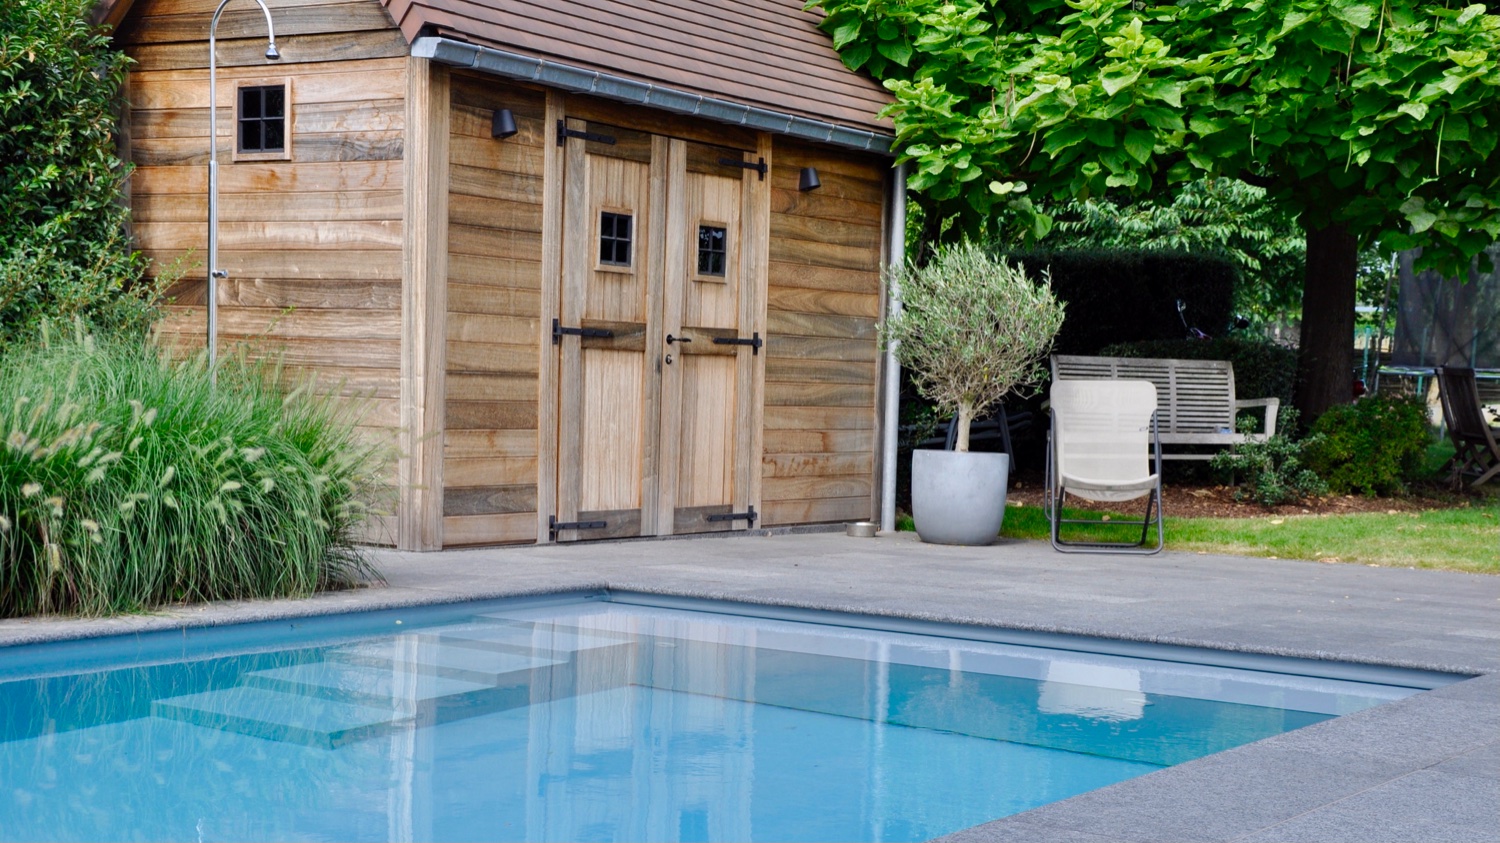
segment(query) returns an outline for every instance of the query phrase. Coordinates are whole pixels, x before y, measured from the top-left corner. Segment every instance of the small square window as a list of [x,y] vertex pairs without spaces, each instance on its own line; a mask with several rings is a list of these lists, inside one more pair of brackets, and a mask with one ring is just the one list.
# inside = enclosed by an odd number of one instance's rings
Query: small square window
[[700,276],[726,277],[727,260],[727,231],[725,227],[700,225],[698,232],[698,248],[697,271]]
[[286,150],[286,90],[284,85],[242,86],[238,91],[238,133],[237,151],[241,153],[280,153]]
[[600,222],[600,235],[599,262],[604,265],[626,267],[631,266],[632,225],[633,217],[628,214],[602,212]]

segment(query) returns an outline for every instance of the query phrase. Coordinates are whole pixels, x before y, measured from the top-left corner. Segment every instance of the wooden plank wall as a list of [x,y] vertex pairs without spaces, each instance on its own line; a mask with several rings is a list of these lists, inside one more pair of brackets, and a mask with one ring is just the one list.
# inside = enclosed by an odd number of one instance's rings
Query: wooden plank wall
[[[546,151],[545,93],[457,72],[452,78],[447,315],[446,426],[443,471],[444,501],[444,544],[448,546],[536,541],[538,537],[538,446],[543,177]],[[491,138],[491,115],[498,108],[511,108],[520,131],[508,139]]]
[[[259,348],[280,350],[288,363],[373,400],[363,422],[370,434],[389,440],[399,421],[399,374],[406,63],[404,41],[377,1],[270,0],[282,61],[266,61],[265,20],[253,3],[225,13],[218,26],[219,66],[220,265],[230,276],[219,284],[220,349],[247,342]],[[161,329],[162,339],[185,352],[203,348],[207,198],[208,66],[207,31],[216,0],[138,0],[116,40],[137,63],[128,84],[131,157],[137,167],[129,183],[135,240],[159,273],[176,262],[184,274],[169,292],[174,299]],[[236,79],[289,79],[292,116],[291,161],[232,161],[233,103]]]
[[[871,519],[877,443],[878,323],[881,308],[880,271],[888,161],[777,138],[772,178],[765,384],[763,484],[765,526]],[[822,187],[804,194],[797,189],[800,169],[809,166],[817,167]]]

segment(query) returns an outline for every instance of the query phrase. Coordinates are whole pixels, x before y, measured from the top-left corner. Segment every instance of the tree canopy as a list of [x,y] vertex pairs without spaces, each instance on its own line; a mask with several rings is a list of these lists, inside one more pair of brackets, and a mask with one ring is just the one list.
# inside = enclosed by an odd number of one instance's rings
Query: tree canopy
[[1043,243],[1048,250],[1085,249],[1134,249],[1221,254],[1238,268],[1240,280],[1235,289],[1236,312],[1262,323],[1283,318],[1299,306],[1306,242],[1294,218],[1266,199],[1265,190],[1228,178],[1191,181],[1170,197],[1114,200],[1106,196],[1045,205],[1055,224]]
[[[1082,199],[1108,194],[1130,198],[1161,192],[1206,177],[1233,177],[1265,188],[1267,201],[1296,216],[1309,234],[1302,373],[1318,394],[1301,406],[1310,418],[1334,401],[1347,364],[1357,248],[1375,238],[1391,250],[1423,246],[1422,264],[1456,276],[1500,234],[1500,156],[1493,155],[1500,131],[1500,18],[1481,3],[1457,8],[1417,0],[1042,0],[813,0],[846,64],[880,77],[897,99],[886,111],[894,119],[899,156],[913,165],[909,187],[925,194],[937,213],[956,215],[970,227],[1009,207],[1033,238],[1047,234],[1053,221],[1031,198]],[[1310,338],[1307,325],[1326,316],[1331,322]]]

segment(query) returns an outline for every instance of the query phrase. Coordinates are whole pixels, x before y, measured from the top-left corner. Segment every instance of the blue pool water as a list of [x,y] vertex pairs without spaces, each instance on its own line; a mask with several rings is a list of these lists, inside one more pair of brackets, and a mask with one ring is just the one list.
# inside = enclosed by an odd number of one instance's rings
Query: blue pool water
[[15,649],[0,655],[0,838],[17,840],[922,840],[1415,692],[1408,688],[835,626],[580,599],[566,604],[491,603]]

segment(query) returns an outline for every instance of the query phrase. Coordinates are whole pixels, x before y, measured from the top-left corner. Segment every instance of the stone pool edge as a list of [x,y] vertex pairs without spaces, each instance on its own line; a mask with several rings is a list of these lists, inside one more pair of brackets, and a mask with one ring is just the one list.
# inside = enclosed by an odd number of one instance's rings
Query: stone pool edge
[[[689,544],[613,543],[608,560],[598,561],[600,546],[478,550],[419,555],[379,552],[376,557],[393,572],[390,587],[330,593],[305,600],[226,603],[109,620],[0,621],[1,645],[486,599],[614,589],[1076,635],[1486,675],[1161,771],[949,835],[949,841],[1356,840],[1490,840],[1500,820],[1492,797],[1500,783],[1500,676],[1485,643],[1415,652],[1359,641],[1381,627],[1379,617],[1339,618],[1333,609],[1311,626],[1313,637],[1256,635],[1254,624],[1296,623],[1289,606],[1322,603],[1319,579],[1334,579],[1330,606],[1342,591],[1379,590],[1411,581],[1408,573],[1362,575],[1305,562],[1271,567],[1266,584],[1238,575],[1245,561],[1173,555],[1141,567],[1101,567],[1120,581],[1085,580],[1067,586],[1079,600],[1048,613],[1027,600],[1057,563],[1042,545],[960,551],[896,540],[888,544],[825,535],[778,537],[773,548],[750,539],[692,543],[705,562],[671,561]],[[1119,594],[1132,594],[1132,579],[1174,572],[1199,577],[1210,568],[1217,589],[1260,588],[1251,598],[1263,602],[1294,591],[1279,580],[1285,576],[1308,592],[1278,611],[1241,611],[1251,632],[1234,641],[1234,628],[1192,630],[1195,613],[1214,602],[1185,588],[1174,616],[1171,600],[1156,600],[1157,616],[1144,625]],[[877,579],[863,577],[865,558],[894,550],[911,570]],[[1496,579],[1443,577],[1444,572],[1417,572],[1417,582],[1437,581],[1461,592],[1478,582],[1487,601]],[[1008,596],[995,571],[1030,585]],[[775,549],[772,563],[749,570],[744,562]],[[955,582],[934,586],[934,570]],[[1439,604],[1431,619],[1441,626],[1444,610]],[[1466,610],[1495,606],[1476,600]],[[931,609],[935,597],[948,609]]]

